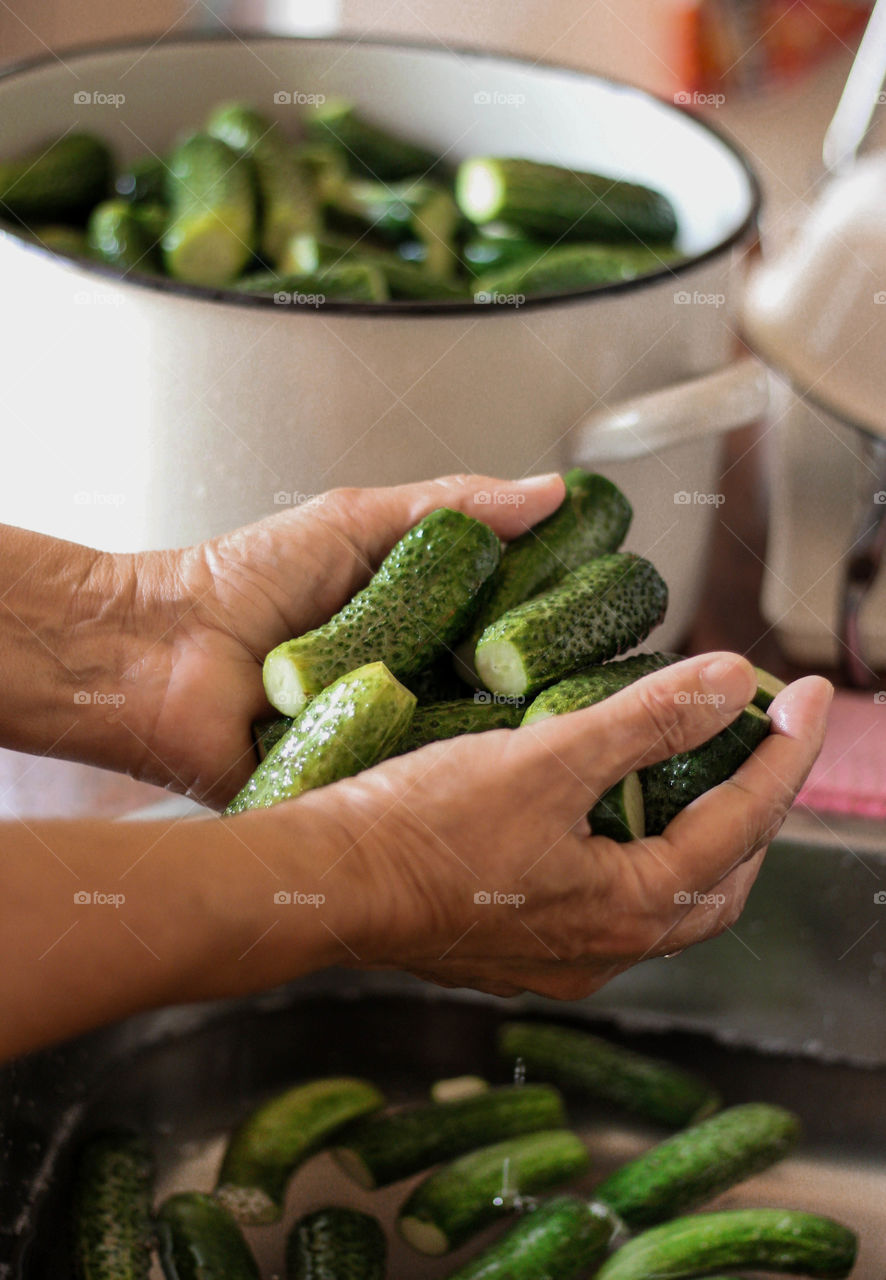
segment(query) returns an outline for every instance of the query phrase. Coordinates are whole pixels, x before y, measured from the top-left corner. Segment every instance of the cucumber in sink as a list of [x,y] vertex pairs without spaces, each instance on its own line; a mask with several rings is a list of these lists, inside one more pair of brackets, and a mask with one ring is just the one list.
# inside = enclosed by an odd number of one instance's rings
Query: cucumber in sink
[[211,1196],[197,1192],[182,1192],[169,1197],[161,1206],[157,1215],[158,1252],[165,1280],[260,1280],[259,1270],[251,1251],[235,1221],[223,1206]]
[[788,1209],[761,1208],[692,1215],[650,1229],[621,1246],[598,1271],[595,1280],[673,1280],[708,1275],[718,1269],[746,1268],[821,1278],[825,1280],[841,1280],[851,1272],[858,1248],[855,1234],[840,1223],[821,1216]]
[[507,1232],[480,1254],[449,1275],[448,1280],[572,1280],[589,1274],[604,1258],[617,1225],[606,1207],[576,1198],[563,1196],[551,1199],[525,1215]]
[[151,1208],[154,1162],[148,1145],[140,1136],[126,1131],[110,1131],[94,1136],[81,1151],[77,1166],[74,1203],[74,1266],[79,1280],[147,1280],[151,1265],[151,1248],[154,1235]]
[[501,1086],[458,1101],[417,1105],[390,1113],[368,1117],[354,1124],[332,1153],[341,1167],[362,1186],[368,1189],[384,1186],[417,1173],[440,1161],[448,1160],[480,1147],[521,1134],[564,1127],[566,1121],[562,1100],[557,1090],[545,1085]]
[[647,834],[658,836],[681,810],[704,793],[728,779],[768,734],[771,726],[770,718],[754,704],[749,704],[729,726],[697,748],[674,756],[641,770],[640,775],[643,790]]
[[672,244],[677,234],[677,220],[672,204],[663,194],[642,185],[523,159],[475,157],[462,162],[456,177],[456,199],[465,216],[477,224],[499,221],[514,225],[530,235],[551,239],[565,238],[588,241],[639,241],[651,244]]
[[419,748],[432,742],[446,740],[466,734],[471,734],[503,728],[511,729],[519,726],[523,713],[523,706],[519,701],[493,700],[489,695],[472,697],[417,707],[410,724],[397,746],[395,754],[399,755]]
[[501,1024],[498,1033],[499,1054],[509,1063],[520,1059],[529,1074],[606,1102],[614,1103],[651,1121],[678,1128],[697,1121],[718,1110],[720,1097],[705,1081],[675,1065],[611,1043],[587,1031],[551,1023],[512,1021]]
[[95,204],[105,198],[111,184],[113,162],[108,146],[100,139],[88,133],[70,132],[53,142],[41,145],[20,158],[0,161],[0,216],[32,226],[42,223],[81,221]]
[[296,1221],[287,1238],[285,1261],[285,1280],[385,1280],[387,1245],[385,1234],[377,1219],[366,1213],[350,1208],[332,1206],[319,1209],[305,1215]]
[[435,1171],[412,1192],[400,1210],[396,1228],[405,1241],[424,1254],[439,1255],[456,1249],[485,1227],[521,1205],[521,1197],[534,1195],[579,1177],[587,1171],[590,1162],[586,1146],[570,1130],[548,1130],[508,1139],[469,1153]]
[[478,605],[478,595],[499,563],[500,542],[488,525],[458,512],[442,508],[431,513],[405,534],[389,553],[368,585],[325,625],[274,648],[264,661],[263,677],[266,694],[272,706],[286,715],[295,715],[310,697],[344,673],[367,661],[382,660],[396,677],[415,675],[442,654],[468,626]]
[[507,545],[470,633],[459,645],[457,651],[457,670],[468,683],[477,683],[473,652],[484,630],[509,610],[546,590],[592,558],[617,550],[627,533],[632,517],[632,508],[624,494],[606,477],[575,468],[564,475],[566,494],[558,510]]
[[395,750],[411,722],[416,702],[415,696],[394,678],[382,662],[372,662],[346,674],[318,694],[271,749],[245,785],[224,810],[228,816],[254,809],[274,806],[310,790],[353,775],[381,761]]
[[640,556],[618,552],[598,557],[575,570],[550,591],[508,611],[483,631],[475,650],[475,668],[485,686],[497,694],[530,695],[589,664],[603,662],[641,643],[664,616],[667,603],[667,587],[652,564]]
[[257,239],[257,197],[254,168],[249,158],[240,155],[220,140],[205,134],[195,134],[174,149],[169,159],[166,188],[171,220],[162,241],[166,269],[172,277],[189,283],[213,287],[225,287],[237,278],[252,258]]
[[527,724],[556,715],[569,713],[597,703],[644,677],[681,660],[679,655],[657,652],[634,655],[624,659],[590,667],[551,686],[539,693],[532,702],[525,714],[522,723]]
[[246,1118],[231,1137],[224,1156],[215,1193],[218,1200],[239,1221],[252,1224],[276,1222],[280,1218],[287,1183],[293,1172],[304,1159],[326,1145],[343,1125],[382,1106],[385,1100],[374,1086],[360,1079],[342,1077],[321,1079],[298,1085],[265,1102]]
[[609,1205],[630,1228],[650,1226],[690,1210],[779,1161],[794,1147],[801,1133],[798,1117],[783,1108],[762,1103],[751,1103],[731,1107],[673,1136],[617,1169],[593,1190],[595,1198]]
[[621,843],[627,843],[644,837],[646,833],[645,814],[641,781],[638,771],[631,771],[601,796],[588,815],[592,835],[603,836]]
[[309,139],[315,142],[330,144],[341,152],[351,170],[385,182],[426,173],[438,163],[436,154],[423,146],[391,133],[367,119],[350,101],[340,97],[330,97],[307,114],[305,122]]

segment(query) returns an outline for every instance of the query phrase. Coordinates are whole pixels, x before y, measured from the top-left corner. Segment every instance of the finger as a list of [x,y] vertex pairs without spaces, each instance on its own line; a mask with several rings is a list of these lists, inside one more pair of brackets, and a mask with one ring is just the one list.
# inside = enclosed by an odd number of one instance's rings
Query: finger
[[520,735],[532,734],[540,747],[550,753],[583,787],[583,799],[597,796],[630,772],[702,744],[729,724],[751,699],[757,686],[752,666],[741,656],[721,651],[686,660],[645,677],[593,707],[536,722],[518,731]]
[[691,906],[682,908],[686,912],[673,927],[669,929],[649,955],[671,955],[716,936],[735,925],[744,909],[751,890],[764,860],[766,851],[765,847],[747,861],[735,868],[718,883],[707,890],[696,893]]

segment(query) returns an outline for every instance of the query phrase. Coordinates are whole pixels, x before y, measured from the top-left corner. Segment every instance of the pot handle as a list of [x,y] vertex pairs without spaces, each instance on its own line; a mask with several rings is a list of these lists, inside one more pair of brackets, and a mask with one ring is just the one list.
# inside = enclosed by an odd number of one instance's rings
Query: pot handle
[[593,412],[576,428],[571,451],[575,465],[590,465],[605,461],[631,460],[698,437],[721,433],[752,422],[763,414],[768,404],[767,368],[753,356],[744,356],[725,368],[629,399]]

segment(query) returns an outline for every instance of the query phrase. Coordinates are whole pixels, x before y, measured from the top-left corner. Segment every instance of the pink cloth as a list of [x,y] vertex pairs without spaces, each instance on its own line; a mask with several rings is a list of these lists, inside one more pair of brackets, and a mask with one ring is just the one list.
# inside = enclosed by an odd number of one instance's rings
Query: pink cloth
[[849,693],[841,691],[834,696],[823,750],[798,798],[798,802],[812,809],[875,818],[886,819],[886,692]]

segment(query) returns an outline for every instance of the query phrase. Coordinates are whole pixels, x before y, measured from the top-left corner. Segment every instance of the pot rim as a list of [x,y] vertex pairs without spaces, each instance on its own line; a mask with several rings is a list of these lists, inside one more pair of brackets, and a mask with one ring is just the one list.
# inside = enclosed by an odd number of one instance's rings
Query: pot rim
[[294,36],[246,28],[228,29],[221,31],[193,31],[140,40],[120,39],[65,46],[61,51],[19,60],[0,70],[0,83],[49,67],[66,57],[77,58],[128,50],[146,54],[158,46],[227,43],[243,41],[300,44],[364,45],[389,51],[410,50],[514,64],[531,72],[537,68],[558,72],[572,78],[612,86],[688,119],[726,149],[742,170],[749,184],[749,208],[740,225],[711,248],[636,279],[536,296],[527,299],[517,307],[450,300],[425,301],[399,300],[372,302],[328,299],[322,305],[278,304],[272,295],[248,295],[229,289],[196,285],[135,271],[122,275],[112,266],[75,255],[63,254],[23,237],[11,226],[0,228],[0,234],[25,250],[62,263],[73,263],[97,277],[162,293],[226,305],[299,313],[312,312],[344,315],[456,317],[502,315],[557,306],[569,306],[646,289],[670,277],[678,281],[684,274],[728,252],[757,229],[763,194],[757,175],[744,151],[724,132],[697,114],[626,81],[541,59],[532,61],[524,57],[468,45],[447,46],[444,51],[427,42],[363,36],[352,33],[315,37]]

